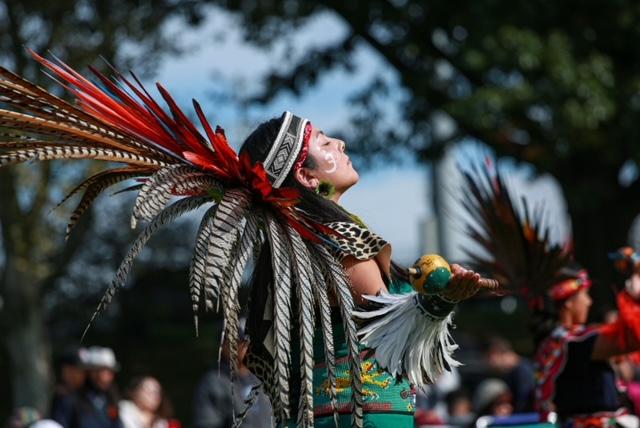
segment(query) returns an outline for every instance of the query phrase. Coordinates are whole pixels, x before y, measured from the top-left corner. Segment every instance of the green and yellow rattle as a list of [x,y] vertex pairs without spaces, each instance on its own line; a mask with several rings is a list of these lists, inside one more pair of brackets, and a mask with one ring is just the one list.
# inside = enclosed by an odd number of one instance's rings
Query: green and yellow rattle
[[[411,284],[417,292],[426,295],[438,294],[446,289],[452,276],[450,265],[444,258],[436,254],[429,254],[423,256],[414,263],[413,267],[407,269]],[[481,278],[478,283],[479,288],[491,291],[496,291],[501,287],[497,280],[485,278]]]

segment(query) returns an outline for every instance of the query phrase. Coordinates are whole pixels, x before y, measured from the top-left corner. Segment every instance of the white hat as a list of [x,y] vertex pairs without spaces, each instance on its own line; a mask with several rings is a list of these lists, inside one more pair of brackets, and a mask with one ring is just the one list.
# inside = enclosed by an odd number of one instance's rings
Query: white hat
[[481,382],[477,387],[474,394],[472,403],[475,412],[480,412],[482,411],[493,402],[502,395],[510,392],[508,385],[502,380],[495,378],[488,378]]
[[94,346],[87,349],[84,358],[88,369],[99,369],[104,368],[116,371],[120,368],[115,356],[114,352],[111,348]]
[[36,422],[30,425],[30,428],[62,428],[64,427],[57,422],[53,420],[48,419],[44,419]]

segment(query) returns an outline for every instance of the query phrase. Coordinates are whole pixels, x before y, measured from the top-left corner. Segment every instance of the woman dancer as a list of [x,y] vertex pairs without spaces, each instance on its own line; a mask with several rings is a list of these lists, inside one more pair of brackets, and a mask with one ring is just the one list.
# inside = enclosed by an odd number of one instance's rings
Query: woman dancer
[[[240,281],[252,257],[257,259],[252,281],[249,330],[252,339],[247,363],[255,373],[272,402],[276,424],[306,426],[350,423],[354,426],[413,426],[413,399],[412,384],[419,386],[432,380],[456,361],[450,356],[455,348],[448,331],[454,303],[471,296],[484,284],[478,274],[453,265],[449,285],[446,261],[427,264],[413,271],[413,283],[420,289],[397,297],[386,292],[395,281],[408,278],[407,272],[391,263],[389,244],[366,228],[362,221],[339,206],[339,198],[359,180],[340,140],[329,137],[307,120],[288,112],[259,126],[246,140],[238,156],[228,144],[223,130],[211,128],[198,104],[193,101],[204,135],[191,123],[162,86],[157,86],[171,112],[165,112],[142,86],[117,75],[113,81],[94,70],[94,74],[108,93],[61,62],[54,63],[33,54],[77,98],[78,108],[4,69],[0,69],[0,99],[10,107],[0,111],[1,125],[22,131],[20,135],[5,134],[0,143],[0,167],[32,160],[89,159],[120,162],[126,166],[108,169],[88,178],[72,192],[85,191],[80,204],[73,213],[68,232],[98,194],[110,186],[133,178],[143,182],[128,189],[138,191],[131,223],[147,223],[132,246],[90,321],[94,320],[125,282],[133,261],[154,232],[187,212],[206,206],[196,240],[189,281],[196,327],[198,310],[222,310],[225,322],[224,335],[229,345],[232,377],[237,368]],[[438,287],[424,288],[425,280]],[[355,304],[365,306],[356,312]]]

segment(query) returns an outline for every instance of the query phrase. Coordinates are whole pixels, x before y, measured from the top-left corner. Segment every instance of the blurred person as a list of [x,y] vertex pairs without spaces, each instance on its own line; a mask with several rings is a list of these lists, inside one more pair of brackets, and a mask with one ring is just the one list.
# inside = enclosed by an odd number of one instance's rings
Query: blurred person
[[[199,384],[195,393],[193,405],[194,415],[194,428],[217,428],[230,427],[233,422],[234,414],[238,415],[245,410],[245,401],[248,397],[252,387],[260,382],[249,370],[244,362],[249,345],[248,338],[245,334],[244,328],[245,320],[241,318],[239,333],[238,360],[238,371],[234,384],[234,394],[232,395],[231,384],[229,344],[226,340],[223,344],[219,366],[215,367],[207,372]],[[268,397],[260,390],[255,404],[249,408],[241,428],[269,428],[273,426],[272,409]]]
[[48,419],[42,419],[30,425],[29,424],[29,428],[64,428],[59,423],[54,420]]
[[159,381],[153,377],[149,376],[143,376],[132,379],[127,390],[127,399],[119,402],[119,415],[124,428],[177,428],[180,426],[176,419],[170,419],[172,415],[171,405],[167,398]]
[[60,382],[59,386],[69,392],[74,392],[80,389],[85,383],[87,376],[86,368],[87,354],[86,347],[68,349],[60,358]]
[[476,416],[484,416],[505,417],[510,416],[513,412],[512,394],[507,384],[499,378],[490,378],[484,380],[477,386],[473,396],[473,409]]
[[514,351],[510,343],[503,338],[495,336],[489,339],[486,345],[486,355],[487,363],[490,369],[503,380],[505,381],[513,396],[514,413],[521,413],[533,410],[533,396],[535,385],[535,372],[533,364],[530,360],[521,356]]
[[[499,173],[486,167],[465,176],[468,186],[475,189],[466,204],[469,209],[478,209],[469,216],[478,222],[471,227],[478,232],[469,236],[479,248],[469,248],[473,268],[500,279],[502,284],[524,297],[531,312],[531,325],[536,343],[536,384],[534,396],[534,408],[539,414],[539,420],[546,420],[554,411],[562,425],[578,427],[600,427],[631,423],[638,427],[638,418],[629,414],[619,401],[613,371],[608,360],[613,357],[640,350],[640,284],[639,263],[632,262],[624,289],[617,294],[618,320],[602,325],[586,325],[592,302],[589,292],[592,282],[587,271],[579,266],[573,259],[570,242],[559,243],[551,241],[548,224],[542,223],[541,211],[534,216],[530,211],[519,209]],[[621,258],[627,260],[634,258],[635,251],[631,252]],[[527,206],[526,197],[522,205]]]
[[454,426],[468,426],[472,424],[475,419],[472,402],[467,391],[463,389],[460,389],[450,392],[446,395],[445,400],[448,414],[447,423]]
[[[423,414],[429,415],[433,413],[441,420],[446,420],[448,417],[448,413],[445,398],[447,394],[460,388],[461,384],[461,377],[458,367],[451,367],[451,370],[444,373],[431,385],[416,390],[416,420],[424,418]],[[433,420],[434,416],[429,416],[429,420]]]
[[86,365],[88,372],[88,376],[84,386],[76,393],[68,397],[64,413],[55,415],[55,420],[66,428],[122,428],[117,405],[119,396],[115,382],[115,377],[119,367],[112,349],[105,347],[94,346],[87,349],[86,358]]
[[60,366],[59,373],[59,381],[55,388],[50,414],[53,420],[65,419],[63,415],[69,411],[67,407],[72,406],[75,399],[75,393],[85,385],[87,377],[87,349],[77,347],[66,349],[59,361]]
[[[282,423],[294,422],[300,414],[306,423],[332,424],[336,413],[341,424],[358,426],[371,423],[412,427],[415,402],[414,386],[426,385],[457,363],[452,355],[456,347],[449,333],[454,306],[485,288],[495,290],[496,285],[461,266],[441,260],[407,270],[391,261],[392,245],[371,231],[361,219],[340,206],[340,198],[360,180],[347,153],[345,141],[329,136],[309,120],[288,112],[260,124],[245,140],[239,152],[234,151],[221,128],[213,128],[196,102],[195,107],[201,126],[192,123],[164,89],[159,89],[172,114],[168,114],[143,88],[118,74],[115,81],[94,71],[108,88],[95,85],[59,61],[49,61],[32,52],[33,57],[58,78],[79,101],[75,106],[38,88],[38,105],[23,102],[32,98],[35,85],[7,71],[2,75],[11,82],[0,88],[6,107],[0,111],[3,124],[27,132],[21,142],[0,142],[7,149],[0,166],[19,164],[29,160],[89,159],[126,164],[94,174],[87,182],[100,181],[99,192],[125,178],[146,180],[134,206],[132,224],[146,219],[151,222],[131,248],[93,318],[101,313],[130,272],[131,264],[160,224],[166,224],[195,209],[206,205],[195,248],[189,284],[196,313],[201,300],[210,309],[220,296],[230,350],[231,372],[237,374],[239,288],[245,271],[254,269],[250,281],[249,321],[251,341],[246,363],[263,384],[272,401],[275,418]],[[388,293],[392,282],[410,282],[414,289],[405,295]],[[361,355],[358,337],[360,327],[362,344],[372,351]],[[417,358],[395,358],[397,352]],[[55,143],[46,142],[54,132]]]
[[634,363],[626,356],[622,356],[618,357],[612,358],[611,364],[617,377],[617,383],[618,389],[623,398],[621,401],[627,401],[633,411],[636,415],[640,415],[640,382],[636,379]]
[[[433,410],[429,410],[417,409],[415,413],[414,422],[416,427],[426,427],[445,426],[445,420],[440,417],[437,412]],[[375,427],[379,426],[381,427],[386,425],[374,425]]]
[[10,416],[6,423],[6,428],[26,428],[41,419],[41,414],[37,409],[30,407],[26,406],[22,406],[16,408]]

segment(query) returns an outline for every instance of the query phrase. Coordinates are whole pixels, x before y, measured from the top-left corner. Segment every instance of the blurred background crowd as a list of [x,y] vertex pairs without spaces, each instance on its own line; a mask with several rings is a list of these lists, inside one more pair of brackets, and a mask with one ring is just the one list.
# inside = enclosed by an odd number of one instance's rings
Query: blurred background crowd
[[[173,368],[167,366],[156,375],[146,374],[125,378],[121,375],[121,367],[112,348],[97,346],[66,349],[57,360],[57,382],[51,402],[46,412],[24,406],[15,408],[5,424],[7,428],[177,428],[190,425],[196,428],[220,428],[232,426],[234,414],[239,414],[244,407],[244,402],[257,380],[242,363],[248,344],[241,330],[241,343],[239,352],[240,376],[235,380],[233,392],[229,375],[228,349],[225,343],[221,350],[220,363],[215,362],[200,378],[191,383],[192,389],[186,394],[170,390],[158,380]],[[510,341],[498,336],[489,336],[481,342],[467,344],[464,354],[471,357],[471,364],[456,368],[424,391],[417,391],[415,423],[417,427],[437,426],[484,427],[491,425],[526,424],[538,419],[533,410],[535,374],[531,360],[515,351]],[[637,416],[640,406],[640,355],[634,354],[613,360],[621,402]],[[261,393],[256,403],[250,410],[242,426],[248,428],[272,427],[271,408],[267,397]],[[176,414],[171,400],[172,396],[190,405],[188,413]],[[606,319],[611,320],[616,316],[616,312],[609,312]]]

